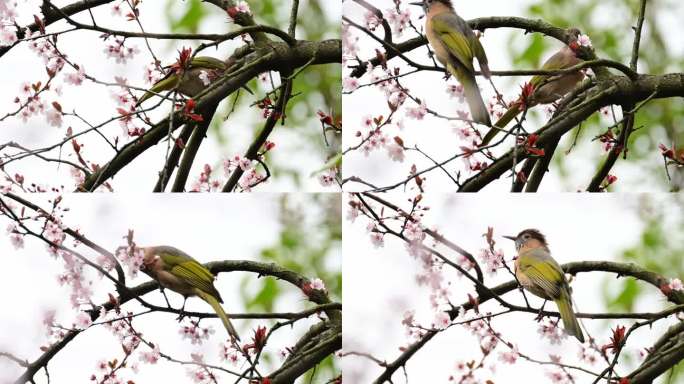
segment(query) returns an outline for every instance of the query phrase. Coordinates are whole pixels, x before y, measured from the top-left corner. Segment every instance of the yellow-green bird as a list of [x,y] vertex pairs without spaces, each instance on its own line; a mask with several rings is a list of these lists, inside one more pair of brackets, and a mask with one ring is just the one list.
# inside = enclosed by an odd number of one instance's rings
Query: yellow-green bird
[[144,248],[143,264],[141,270],[159,283],[161,287],[169,289],[183,295],[185,299],[192,296],[197,296],[209,304],[221,320],[229,335],[239,341],[239,336],[228,318],[221,305],[223,301],[214,284],[215,277],[208,269],[186,253],[176,248],[169,246],[153,246]]
[[222,74],[227,68],[226,62],[220,60],[212,57],[205,56],[193,57],[187,65],[181,64],[183,58],[183,54],[181,51],[181,59],[176,63],[169,67],[169,71],[166,76],[157,82],[138,100],[137,105],[157,94],[164,91],[169,91],[174,89],[186,96],[193,97],[201,92],[208,86],[209,82]]
[[[553,76],[549,80],[549,76],[539,75],[533,76],[527,85],[528,89],[523,88],[523,93],[527,93],[523,98],[523,96],[517,101],[512,103],[510,107],[494,125],[494,127],[484,137],[481,146],[486,145],[520,113],[526,108],[532,107],[541,104],[549,104],[554,102],[573,90],[576,86],[584,77],[582,72],[578,71],[562,75]],[[568,34],[570,37],[568,45],[563,47],[546,61],[543,65],[541,69],[546,71],[565,69],[572,67],[583,61],[576,56],[576,51],[579,47],[577,40],[581,33],[577,28],[568,29]]]
[[561,267],[551,256],[545,236],[539,231],[535,229],[525,229],[516,236],[503,236],[514,241],[518,255],[515,261],[515,274],[522,287],[535,295],[547,300],[555,301],[567,333],[576,337],[580,342],[584,343],[584,337],[579,323],[574,312],[572,304],[571,290]]
[[477,58],[482,73],[486,78],[490,78],[487,56],[479,40],[467,23],[456,13],[450,0],[426,0],[410,4],[423,6],[426,13],[425,33],[427,38],[438,60],[450,74],[454,75],[464,88],[464,93],[473,121],[484,125],[491,126],[490,116],[482,97],[476,81],[473,60]]

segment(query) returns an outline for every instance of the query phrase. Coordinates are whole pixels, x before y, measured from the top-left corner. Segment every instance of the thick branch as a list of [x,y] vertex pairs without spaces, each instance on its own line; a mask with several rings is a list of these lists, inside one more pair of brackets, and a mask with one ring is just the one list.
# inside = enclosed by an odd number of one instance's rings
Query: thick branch
[[[571,105],[566,112],[553,119],[538,131],[539,135],[538,145],[543,146],[556,137],[562,136],[600,109],[606,105],[631,103],[635,104],[648,99],[653,99],[675,97],[684,97],[684,74],[676,73],[661,75],[640,75],[637,81],[632,81],[628,78],[623,76],[615,76],[608,80],[600,81],[592,88],[587,91],[585,96],[575,106]],[[512,150],[502,156],[486,169],[465,181],[459,190],[461,192],[477,192],[512,168],[514,156]],[[529,156],[523,148],[517,148],[517,157],[518,161]]]
[[[197,105],[195,110],[200,112],[212,105],[219,102],[240,88],[253,78],[266,71],[279,71],[285,68],[295,68],[305,65],[309,65],[339,63],[341,59],[341,41],[336,39],[319,42],[301,41],[294,47],[290,47],[285,43],[271,43],[265,51],[261,50],[247,57],[253,61],[247,62],[244,67],[238,70],[239,73],[227,78],[220,79],[209,87],[203,94],[197,97]],[[116,174],[141,154],[167,136],[169,128],[169,122],[167,117],[156,124],[141,137],[123,147],[110,161],[88,177],[78,188],[76,192],[89,192],[94,190]],[[173,116],[172,130],[176,129],[184,123],[180,111]]]

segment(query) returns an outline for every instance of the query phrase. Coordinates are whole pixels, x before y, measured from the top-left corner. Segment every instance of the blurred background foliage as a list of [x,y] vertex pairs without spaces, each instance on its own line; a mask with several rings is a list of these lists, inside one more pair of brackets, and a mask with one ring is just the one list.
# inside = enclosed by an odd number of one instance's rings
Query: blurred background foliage
[[[630,61],[634,34],[633,29],[638,18],[641,0],[538,0],[527,9],[527,17],[540,18],[554,25],[565,27],[577,27],[590,37],[599,57],[611,59],[628,65]],[[679,148],[684,146],[684,103],[678,98],[651,101],[638,112],[635,127],[643,127],[633,133],[630,140],[629,155],[627,160],[647,175],[659,175],[655,179],[663,184],[656,189],[663,190],[679,190],[684,184],[684,177],[681,170],[671,170],[672,182],[668,181],[662,161],[654,161],[654,153],[659,154],[658,144],[662,143],[671,146],[673,142]],[[684,55],[676,53],[667,37],[672,31],[665,30],[661,22],[663,16],[681,0],[657,0],[648,2],[639,56],[639,73],[662,74],[673,72],[681,72],[684,67]],[[558,46],[558,42],[543,37],[539,34],[525,35],[517,31],[511,33],[509,51],[516,68],[539,68]],[[571,149],[575,136],[579,134],[578,146],[593,145],[598,148],[597,142],[592,141],[594,137],[605,132],[610,124],[600,121],[598,113],[594,115],[583,124],[579,133],[577,128],[565,136],[557,153],[562,154]],[[566,156],[553,157],[557,172],[566,180],[570,167],[566,166]],[[605,158],[605,152],[592,150],[592,161],[598,168]],[[513,42],[525,42],[523,48]],[[569,190],[575,189],[576,185],[568,185]],[[544,113],[533,109],[533,114]]]
[[[321,110],[336,117],[341,116],[341,64],[336,64],[310,66],[296,76],[293,88],[293,97],[289,103],[286,112],[286,125],[276,128],[280,130],[288,130],[291,135],[296,135],[299,140],[292,140],[288,145],[295,143],[295,147],[288,146],[288,151],[314,151],[321,154],[321,163],[310,165],[305,173],[285,162],[277,162],[267,160],[270,170],[274,177],[290,177],[296,186],[301,186],[303,178],[309,177],[318,170],[330,159],[340,152],[341,136],[329,131],[324,139],[317,112]],[[234,29],[234,25],[228,24],[215,6],[199,0],[167,0],[165,16],[173,33],[197,33],[207,20],[221,17],[226,26],[224,30],[211,32],[222,33]],[[323,3],[330,0],[300,0],[296,34],[297,39],[315,41],[340,38],[340,20],[331,16],[323,7]],[[292,2],[288,0],[247,0],[256,23],[275,27],[284,31],[288,30]],[[245,97],[244,92],[237,93],[222,103],[216,117],[227,117],[237,108],[257,108],[253,104],[255,99],[264,97],[264,91],[271,87],[257,87],[257,80],[253,80],[249,85],[251,89],[258,90],[256,97]],[[221,129],[224,122],[224,118],[215,118],[212,122],[212,134],[224,148],[230,141],[230,130]],[[255,139],[264,123],[260,120],[256,122],[252,134]],[[220,168],[221,162],[217,160],[216,166]],[[273,75],[276,85],[278,76]]]
[[[669,278],[684,278],[684,207],[684,196],[678,194],[662,195],[655,199],[650,195],[646,194],[640,196],[639,202],[634,207],[643,224],[642,234],[618,256],[617,260],[636,264]],[[668,305],[660,292],[655,292],[652,286],[639,282],[634,279],[617,279],[617,285],[614,277],[605,277],[603,297],[608,311],[613,312],[631,312],[635,310],[635,306],[640,302],[656,300],[662,303],[662,310]],[[684,378],[684,363],[680,362],[667,376],[666,383],[680,383]],[[626,358],[635,358],[627,353]],[[608,291],[609,286],[616,288]]]
[[[341,254],[342,250],[341,207],[341,194],[280,194],[279,220],[282,226],[278,241],[269,247],[262,249],[260,257],[263,262],[271,262],[297,272],[309,278],[319,277],[325,283],[331,301],[342,302],[342,285]],[[241,282],[241,295],[247,311],[260,312],[273,312],[280,298],[286,295],[298,295],[305,304],[306,299],[300,291],[289,286],[280,283],[272,278],[255,280],[249,276],[245,276]],[[303,382],[308,383],[322,383],[335,377],[340,373],[339,368],[333,358],[328,357],[318,368],[309,372]]]

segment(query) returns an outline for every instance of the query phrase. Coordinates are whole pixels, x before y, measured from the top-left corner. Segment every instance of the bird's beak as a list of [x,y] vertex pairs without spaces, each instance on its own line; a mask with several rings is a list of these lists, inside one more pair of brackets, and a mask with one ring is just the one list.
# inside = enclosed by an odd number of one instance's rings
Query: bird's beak
[[514,241],[515,241],[518,239],[514,236],[501,236],[504,238]]
[[412,2],[408,4],[410,5],[420,6],[423,7],[425,5],[424,2],[420,1],[421,2]]

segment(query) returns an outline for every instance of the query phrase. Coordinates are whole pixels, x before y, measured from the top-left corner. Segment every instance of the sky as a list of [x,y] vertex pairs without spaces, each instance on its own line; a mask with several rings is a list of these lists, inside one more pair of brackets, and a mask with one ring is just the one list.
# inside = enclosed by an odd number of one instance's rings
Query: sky
[[[244,195],[185,195],[117,194],[112,195],[80,195],[64,196],[64,205],[70,208],[64,220],[65,224],[77,228],[91,240],[111,251],[125,244],[124,237],[130,228],[135,231],[135,241],[140,245],[172,245],[186,252],[201,262],[221,260],[260,260],[260,250],[278,243],[282,227],[278,217],[280,194]],[[0,349],[32,361],[41,354],[38,348],[47,342],[46,329],[41,323],[46,310],[57,310],[57,322],[70,326],[77,313],[71,308],[68,288],[59,286],[57,275],[63,270],[61,262],[51,257],[42,242],[26,239],[25,248],[15,251],[7,236],[0,236],[0,253],[5,261],[6,276],[0,282],[1,300],[5,309],[0,312]],[[49,366],[52,382],[86,382],[100,359],[119,357],[121,352],[117,339],[99,325],[81,334],[52,360]],[[180,327],[174,314],[154,314],[137,318],[137,326],[150,340],[159,343],[162,351],[182,360],[190,360],[190,353],[203,352],[208,361],[218,363],[218,346],[225,332],[218,319],[206,319],[203,325],[211,324],[215,331],[214,337],[200,346],[192,345],[178,335]],[[253,273],[220,273],[215,284],[223,299],[226,312],[245,313],[239,290],[245,276],[253,278],[247,285],[247,292],[255,291],[261,284]],[[136,382],[151,382],[184,383],[189,382],[185,367],[160,361],[157,365],[141,365],[140,373],[134,376]],[[277,282],[283,289],[283,295],[275,301],[274,312],[296,312],[311,307],[299,290],[288,283]],[[296,324],[292,331],[277,331],[265,350],[276,355],[279,349],[293,344],[316,320],[304,320]],[[324,211],[302,195],[291,194],[288,199],[303,206],[302,227],[309,228]],[[245,343],[251,339],[253,329],[260,325],[273,326],[271,321],[234,319],[233,323]],[[13,382],[22,370],[5,359],[0,359],[0,383]],[[112,285],[95,278],[94,296],[95,302],[103,302],[114,289]],[[333,247],[327,258],[329,268],[339,270],[341,263],[341,247]],[[189,298],[185,309],[208,312],[212,309],[199,299]],[[158,290],[145,295],[145,299],[157,305],[164,305],[164,300]],[[26,197],[46,208],[48,195]],[[179,309],[183,298],[173,293],[167,293],[172,304]],[[148,277],[142,274],[127,283],[132,286],[148,281]],[[82,246],[77,248],[88,257],[96,258],[96,254]],[[136,303],[128,303],[122,308],[136,312],[140,308]],[[0,224],[4,232],[10,222],[2,216]],[[43,373],[36,375],[38,383],[45,383]]]
[[[141,52],[126,64],[119,64],[104,55],[105,44],[101,41],[99,32],[86,31],[60,36],[59,46],[72,60],[85,68],[86,73],[102,81],[113,83],[116,76],[126,78],[131,86],[148,87],[144,80],[144,68],[153,60],[141,39],[127,39],[126,46],[136,46]],[[260,188],[265,191],[330,191],[319,184],[318,177],[308,177],[325,164],[327,152],[322,135],[314,143],[308,139],[311,135],[296,130],[276,129],[269,139],[278,145],[272,152],[272,161],[284,164],[301,175],[302,186],[298,189],[291,177],[274,178]],[[242,105],[222,127],[223,136],[230,138],[228,143],[219,143],[211,133],[198,153],[188,181],[188,186],[198,178],[204,164],[220,167],[224,158],[244,153],[263,123],[260,110]],[[115,116],[118,105],[112,95],[119,87],[106,87],[86,81],[79,87],[65,84],[60,75],[52,87],[61,85],[63,95],[57,96],[52,92],[44,97],[48,105],[57,100],[66,112],[76,111],[91,123],[102,123]],[[19,94],[23,83],[45,82],[44,62],[23,44],[15,48],[0,59],[3,69],[0,73],[0,116],[14,111],[16,107],[13,101]],[[20,118],[10,118],[0,122],[0,143],[12,141],[30,148],[41,148],[49,145],[65,137],[67,126],[73,126],[75,133],[83,130],[85,125],[74,117],[65,117],[62,128],[48,126],[44,116],[30,118],[25,124]],[[115,179],[114,186],[118,191],[152,191],[167,147],[165,141],[140,156]],[[74,183],[69,168],[32,159],[7,168],[10,173],[22,173],[32,182],[54,186],[66,185],[66,190],[73,190]],[[141,22],[149,32],[169,32],[169,27],[164,15],[167,1],[147,1],[140,4]],[[149,44],[163,64],[175,63],[180,47],[196,47],[200,42],[184,41],[150,40]],[[234,30],[235,26],[226,21],[225,15],[212,5],[205,5],[210,14],[201,25],[199,33],[221,33]],[[94,135],[85,141],[84,157],[102,165],[112,157],[112,150]],[[135,30],[135,26],[121,18],[112,16],[111,8],[113,3],[92,10],[101,25],[112,29]],[[20,23],[32,22],[41,1],[19,1],[18,14]],[[209,48],[205,53],[219,57],[227,57],[240,44],[226,41],[217,52]],[[341,7],[333,2],[322,1],[323,7],[330,20],[340,20]],[[316,117],[303,129],[307,132],[320,132],[320,124]],[[110,137],[124,132],[115,121],[105,130]],[[151,114],[153,120],[168,114],[169,108],[163,107]],[[60,31],[68,28],[63,21],[49,26],[48,31]],[[75,21],[90,22],[87,12],[74,16]],[[64,153],[71,161],[76,161],[69,145],[64,148]],[[265,85],[260,83],[256,94],[262,94],[267,90]],[[289,12],[290,2],[282,2],[283,12]],[[339,38],[339,32],[332,32],[325,38]],[[299,6],[308,7],[308,0],[302,0]],[[54,2],[63,6],[71,1]],[[338,72],[340,66],[330,66]],[[254,10],[259,6],[252,1]]]
[[[636,213],[642,199],[652,199],[653,206],[672,204],[667,195],[585,195],[569,194],[507,195],[485,199],[478,195],[448,195],[426,193],[420,203],[430,208],[423,221],[424,226],[437,231],[475,256],[487,245],[482,235],[492,226],[497,249],[502,249],[506,258],[510,260],[514,252],[513,244],[501,235],[514,235],[526,228],[537,228],[546,235],[553,257],[560,263],[590,260],[615,260],[621,252],[637,243],[643,226]],[[384,248],[376,248],[372,245],[367,227],[368,221],[360,217],[354,222],[346,220],[344,224],[345,254],[343,274],[354,278],[344,280],[343,293],[345,299],[344,338],[343,348],[345,352],[366,352],[381,360],[390,362],[397,358],[408,341],[401,321],[406,310],[416,310],[416,321],[428,326],[435,319],[428,296],[431,291],[416,284],[415,275],[421,269],[420,264],[408,255],[402,241],[386,236]],[[453,327],[435,337],[408,362],[407,369],[409,383],[418,382],[445,383],[450,375],[456,374],[456,362],[481,358],[477,340],[461,327]],[[492,322],[494,328],[519,347],[520,352],[547,361],[549,354],[561,355],[565,363],[576,362],[580,344],[575,339],[567,338],[559,345],[550,345],[547,339],[540,339],[534,313],[517,313],[495,318]],[[594,272],[578,274],[572,286],[576,309],[583,312],[605,312],[602,296],[604,291],[613,292],[622,285],[613,274]],[[497,364],[496,371],[478,377],[481,381],[547,383],[546,368],[519,360],[515,365],[506,365],[498,361],[498,353],[488,359],[487,368],[493,362]],[[381,368],[366,359],[351,356],[341,359],[345,375],[355,382],[370,382],[380,374]],[[634,357],[640,348],[650,346],[672,320],[665,320],[651,330],[641,329],[630,339],[625,353]],[[445,284],[450,284],[450,301],[455,304],[467,301],[467,293],[472,293],[472,285],[463,278],[457,278],[448,267]],[[607,344],[611,329],[618,324],[632,324],[628,321],[582,320],[599,345]],[[659,311],[667,306],[661,293],[652,287],[644,285],[646,293],[637,303],[633,311]],[[384,198],[406,209],[410,208],[405,195],[391,193]],[[485,278],[489,286],[511,280],[504,271]],[[517,290],[504,296],[509,302],[525,305],[522,298]],[[682,212],[674,208],[669,210],[666,220],[681,218]],[[502,307],[489,302],[479,310],[496,312]],[[539,308],[542,300],[527,294],[532,306]],[[394,383],[405,383],[403,372],[397,371]],[[447,257],[455,258],[454,253],[443,247],[439,249]],[[579,382],[586,382],[586,376],[576,376]],[[556,310],[550,302],[545,309]],[[603,367],[595,366],[593,371],[600,371]],[[628,372],[624,367],[618,372]]]
[[[464,143],[455,133],[460,124],[446,122],[429,114],[422,120],[412,120],[403,109],[394,118],[394,124],[383,129],[390,139],[399,135],[407,148],[417,147],[437,161],[443,161],[460,152],[460,146]],[[432,161],[414,152],[407,152],[404,162],[390,161],[385,149],[375,151],[367,156],[360,151],[350,152],[344,157],[343,177],[357,176],[379,187],[390,185],[407,178],[412,164],[421,170],[433,165]],[[559,172],[557,168],[546,176],[540,188],[542,192],[576,191],[586,189],[600,161],[606,156],[587,137],[566,157],[565,168]],[[375,87],[366,87],[343,97],[346,130],[343,137],[344,149],[360,143],[356,133],[369,131],[361,124],[366,117],[388,116],[389,112],[383,91]],[[447,116],[456,116],[456,111],[467,108],[448,95],[442,72],[422,72],[402,78],[402,84],[412,91],[413,95],[427,102],[427,107]],[[517,30],[501,28],[487,30],[481,40],[486,49],[490,70],[531,69],[514,67],[510,52],[511,45],[518,53],[529,45],[529,37]],[[662,191],[667,182],[665,171],[652,172],[640,163],[619,161],[611,173],[618,176],[619,182],[613,186],[615,191],[647,192]],[[511,1],[481,0],[455,2],[458,14],[466,20],[491,16],[512,16],[529,17],[526,11],[529,5],[538,2],[529,0]],[[684,2],[659,3],[649,4],[648,12],[657,12],[660,31],[682,31],[682,26],[675,15],[684,14]],[[493,80],[500,92],[509,100],[519,96],[519,86],[524,78],[495,76]],[[441,172],[429,172],[426,187],[434,191],[454,191],[458,188]],[[358,43],[363,60],[374,56],[379,44],[357,29],[351,28],[353,34],[361,38]],[[599,25],[614,25],[616,18],[628,17],[606,6],[592,14],[592,21]],[[669,47],[673,57],[684,56],[684,33],[667,33]],[[365,9],[347,0],[343,9],[344,15],[363,25]],[[483,192],[505,192],[510,190],[509,171],[501,179],[485,188]],[[401,10],[409,8],[413,24],[422,29],[425,21],[419,8],[406,5],[410,1],[401,1]],[[405,55],[414,61],[426,65],[433,64],[423,46]],[[539,127],[546,113],[528,115],[530,127]],[[390,68],[399,67],[404,74],[410,68],[398,57],[389,62]],[[485,101],[494,95],[491,86],[479,79]],[[645,160],[650,164],[662,164],[662,159],[658,150],[653,148],[651,157]],[[372,3],[381,10],[393,9],[393,1],[380,0]],[[553,41],[548,51],[542,55],[544,61],[562,46],[560,42]],[[366,186],[352,182],[345,184],[345,191],[367,190]],[[410,28],[394,40],[400,42],[417,36]],[[461,159],[456,159],[445,168],[451,172],[464,167]],[[653,133],[662,142],[667,142],[665,132],[658,130]],[[602,117],[603,126],[611,125],[612,118]],[[571,134],[562,148],[569,148],[571,141]],[[367,75],[359,80],[361,84],[369,83]],[[651,145],[643,142],[633,142],[633,146]],[[463,181],[472,175],[464,172],[461,176]],[[623,43],[631,45],[631,33]],[[510,142],[500,147],[504,150],[510,149]],[[415,103],[409,100],[405,106],[416,107]],[[644,31],[646,37],[650,27],[646,24]],[[458,84],[453,77],[447,84]],[[399,121],[403,121],[403,128],[396,128]],[[622,62],[629,63],[627,56]],[[597,54],[601,54],[599,46]]]

